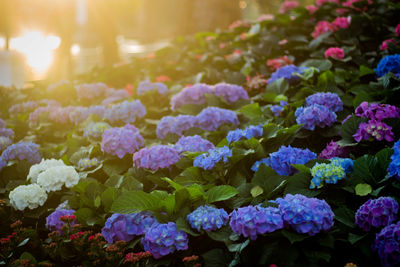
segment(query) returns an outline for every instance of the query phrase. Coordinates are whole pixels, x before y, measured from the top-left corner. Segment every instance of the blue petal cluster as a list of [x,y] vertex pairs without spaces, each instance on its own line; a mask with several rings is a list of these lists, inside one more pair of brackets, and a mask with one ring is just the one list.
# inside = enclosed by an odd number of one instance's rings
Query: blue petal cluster
[[197,231],[201,231],[202,229],[206,231],[214,231],[219,229],[227,223],[229,219],[227,212],[223,209],[218,209],[214,207],[208,206],[201,206],[191,213],[187,215],[187,220],[193,229],[197,229]]
[[198,135],[194,135],[196,136],[182,136],[174,146],[175,150],[181,153],[186,151],[197,152],[205,152],[209,150],[214,148],[214,145],[209,141],[205,139]]
[[149,169],[155,171],[159,169],[168,168],[172,166],[179,161],[181,157],[180,153],[172,147],[165,145],[157,145],[147,148],[143,148],[137,152],[133,156],[133,165],[139,168],[144,168]]
[[318,104],[326,107],[333,112],[338,112],[343,110],[343,104],[341,100],[337,94],[328,92],[329,93],[316,93],[307,97],[306,100],[306,106],[311,106],[315,104]]
[[255,163],[252,167],[252,171],[257,171],[260,164],[263,163],[275,170],[279,175],[290,175],[294,174],[297,170],[290,164],[304,164],[311,160],[316,159],[317,155],[308,149],[302,149],[289,146],[282,146],[278,151],[271,153],[269,157],[261,160]]
[[143,95],[147,93],[156,91],[159,94],[164,95],[168,93],[169,92],[168,88],[165,84],[158,82],[153,83],[149,81],[143,81],[139,83],[137,90],[137,94],[139,95]]
[[370,199],[361,206],[357,211],[355,217],[355,223],[361,228],[365,231],[369,231],[373,227],[377,228],[389,225],[397,219],[397,214],[399,206],[396,200],[390,197],[381,197],[377,199]]
[[272,73],[271,77],[268,81],[268,85],[269,84],[281,78],[282,78],[286,79],[289,83],[293,84],[294,83],[300,81],[300,77],[295,74],[297,73],[301,74],[308,68],[304,67],[298,67],[294,65],[288,65],[280,68],[273,73]]
[[278,105],[272,105],[270,108],[272,112],[273,112],[276,117],[280,116],[282,112],[284,109],[284,107],[288,105],[288,102],[286,101],[280,101],[280,104]]
[[232,84],[223,83],[219,83],[214,86],[214,88],[213,92],[216,96],[221,97],[227,102],[229,103],[233,103],[241,99],[243,99],[248,100],[249,98],[247,91],[241,86],[236,85]]
[[390,72],[394,74],[399,74],[400,72],[400,54],[395,54],[393,55],[388,55],[382,58],[378,64],[375,70],[378,77],[381,77],[385,75]]
[[320,163],[316,163],[311,170],[311,174],[313,177],[311,181],[310,188],[311,189],[317,188],[321,188],[323,185],[323,183],[330,184],[336,184],[338,180],[342,180],[346,175],[345,170],[340,166],[339,166],[332,164]]
[[197,167],[202,168],[205,170],[211,170],[217,163],[222,161],[225,163],[229,162],[228,161],[228,157],[232,157],[232,151],[229,147],[225,146],[223,147],[218,147],[210,150],[206,153],[202,154],[198,156],[194,159],[193,165]]
[[336,165],[334,166],[342,167],[344,170],[346,174],[348,174],[352,172],[353,170],[354,161],[352,159],[348,158],[343,158],[335,157],[330,159],[331,164]]
[[12,142],[12,139],[9,138],[4,136],[0,136],[0,152],[7,148],[8,146],[12,144],[13,140]]
[[[74,215],[75,211],[76,210],[66,209],[57,209],[46,218],[46,228],[51,231],[56,231],[60,234],[64,233],[63,232],[62,229],[65,224],[65,222],[61,221],[60,218],[62,216],[70,215]],[[76,222],[71,222],[70,226],[74,225],[75,223]]]
[[206,84],[195,84],[195,85],[188,87],[185,88],[177,94],[172,97],[170,102],[171,108],[172,110],[176,110],[180,107],[184,105],[189,104],[200,105],[205,103],[206,101],[205,95],[208,94],[212,94],[212,87]]
[[144,211],[143,212],[127,214],[120,214],[116,213],[107,219],[105,225],[102,229],[102,234],[106,241],[111,244],[113,242],[122,240],[127,242],[133,239],[134,236],[143,235],[149,228],[155,224],[158,224],[157,220],[154,217],[150,212]]
[[112,108],[107,110],[104,115],[107,120],[111,123],[120,122],[128,123],[132,123],[146,115],[146,109],[144,105],[138,100],[134,100],[136,101],[125,101],[121,103],[112,106]]
[[380,231],[376,236],[373,246],[373,250],[377,251],[379,256],[381,260],[382,265],[386,267],[394,266],[398,266],[400,263],[400,221],[396,223],[387,226]]
[[391,161],[388,167],[389,176],[397,178],[400,182],[400,140],[399,140],[394,144],[393,149],[394,152],[391,157]]
[[145,236],[141,240],[145,251],[150,251],[154,258],[157,259],[172,253],[176,250],[184,250],[188,249],[188,238],[186,233],[177,229],[176,223],[170,222],[166,224],[155,224],[146,231]]
[[282,217],[278,208],[270,207],[265,208],[260,206],[253,206],[249,205],[251,206],[242,207],[235,210],[230,213],[230,225],[233,231],[239,235],[243,235],[245,237],[250,237],[251,241],[257,239],[257,236],[267,233],[273,232],[279,229],[282,229],[284,224],[283,223]]
[[169,116],[165,116],[158,122],[156,131],[158,139],[163,139],[169,134],[175,134],[181,136],[185,133],[184,132],[188,130],[197,126],[196,116],[186,115],[178,115],[177,117]]
[[221,125],[225,124],[229,124],[238,125],[239,123],[236,113],[230,110],[220,108],[216,107],[208,107],[204,109],[196,116],[197,120],[197,123],[198,127],[204,130],[212,131],[216,131]]
[[279,198],[274,201],[279,204],[279,208],[285,227],[293,229],[298,233],[305,234],[312,236],[320,232],[329,230],[334,225],[334,214],[331,209],[331,207],[327,204],[325,200],[321,200],[316,198],[309,198],[303,195],[298,194],[294,195],[288,194],[283,198]]
[[253,137],[259,137],[263,135],[263,125],[259,125],[255,126],[251,125],[242,130],[243,129],[238,129],[230,131],[227,136],[228,143],[230,144],[230,143],[238,141],[242,139],[249,139]]
[[314,104],[306,107],[300,107],[296,109],[295,115],[297,124],[303,124],[303,128],[310,130],[314,130],[316,125],[322,128],[331,126],[336,121],[337,115],[326,107],[318,104]]
[[124,127],[116,127],[104,130],[101,148],[102,151],[109,154],[118,156],[119,158],[123,158],[127,154],[132,154],[136,151],[143,146],[143,138],[139,132],[137,128],[127,123]]
[[15,159],[23,160],[27,160],[30,163],[35,164],[40,162],[42,158],[39,149],[39,145],[31,142],[19,142],[17,143],[9,146],[2,152],[1,157],[2,161],[4,162],[8,162]]

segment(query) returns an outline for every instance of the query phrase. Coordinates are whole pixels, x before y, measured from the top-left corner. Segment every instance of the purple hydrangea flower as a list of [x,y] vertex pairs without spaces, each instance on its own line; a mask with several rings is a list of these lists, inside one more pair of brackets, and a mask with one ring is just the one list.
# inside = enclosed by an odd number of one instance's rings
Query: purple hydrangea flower
[[273,112],[276,117],[280,116],[282,112],[284,109],[284,107],[288,105],[288,102],[286,101],[280,101],[280,105],[272,105],[270,108],[272,112]]
[[19,103],[14,105],[9,108],[9,113],[12,115],[14,115],[28,112],[33,110],[38,107],[38,103],[34,101],[25,101],[27,102]]
[[6,124],[3,119],[0,118],[0,129],[7,127],[6,126]]
[[295,113],[296,119],[297,124],[303,124],[303,128],[310,130],[314,130],[316,125],[322,128],[331,126],[335,122],[337,117],[335,113],[330,110],[326,107],[318,104],[314,104],[306,107],[298,107]]
[[126,90],[122,89],[117,90],[113,89],[110,89],[106,91],[105,98],[102,102],[101,104],[106,106],[110,105],[114,103],[130,97],[130,95]]
[[159,82],[153,83],[152,83],[149,81],[142,81],[144,82],[140,82],[137,89],[137,94],[139,95],[143,95],[149,92],[157,91],[158,93],[159,94],[164,95],[168,93],[169,92],[168,87],[164,84]]
[[394,152],[391,157],[391,161],[388,167],[388,169],[389,175],[392,177],[396,177],[399,181],[400,179],[400,140],[399,140],[394,144],[393,149]]
[[76,106],[71,110],[69,115],[70,121],[77,125],[78,124],[82,123],[84,121],[90,116],[90,112],[89,108],[80,106]]
[[357,131],[353,136],[356,141],[359,142],[363,140],[367,140],[371,138],[372,137],[379,141],[381,141],[384,139],[389,142],[393,141],[394,137],[394,133],[392,131],[392,127],[383,122],[374,120],[369,120],[368,123],[363,122],[359,124],[359,127]]
[[195,158],[192,165],[201,168],[205,170],[211,170],[217,163],[222,161],[225,163],[229,162],[228,161],[228,157],[232,157],[232,151],[229,147],[225,146],[223,147],[219,147],[212,149],[211,149],[206,153],[200,155]]
[[194,135],[196,136],[182,136],[174,146],[175,150],[181,153],[186,151],[197,152],[204,152],[214,148],[214,145],[209,141],[205,139],[198,135]]
[[123,158],[127,154],[132,154],[140,148],[143,144],[143,138],[139,132],[137,128],[127,123],[124,127],[117,127],[104,130],[102,143],[101,146],[101,150],[109,154],[118,156],[119,158]]
[[250,206],[238,208],[238,209],[231,212],[229,216],[230,218],[230,225],[233,231],[239,235],[243,235],[245,237],[250,237],[251,241],[257,239],[257,236],[267,233],[273,232],[283,228],[283,222],[282,217],[278,208],[271,207],[251,206]]
[[368,118],[368,119],[373,120],[380,121],[387,118],[400,118],[400,108],[399,108],[395,106],[386,104],[370,103],[363,101],[355,110],[355,112],[356,116]]
[[110,128],[112,127],[108,124],[104,122],[89,122],[91,123],[87,125],[84,130],[84,136],[88,138],[93,138],[91,139],[97,140],[101,138],[105,130]]
[[223,83],[219,83],[214,86],[214,88],[213,92],[216,96],[221,97],[227,102],[229,103],[233,103],[241,99],[249,100],[249,97],[246,90],[241,86],[236,85],[232,84]]
[[102,234],[106,241],[110,244],[116,241],[120,241],[122,240],[128,242],[133,239],[133,237],[145,234],[147,230],[153,226],[154,224],[158,224],[157,220],[154,217],[150,212],[144,211],[143,212],[127,214],[120,214],[116,213],[107,219],[105,225],[102,229]]
[[352,159],[348,158],[343,158],[335,157],[330,159],[331,164],[336,165],[334,166],[342,167],[344,170],[346,174],[348,174],[352,172],[353,170],[354,161]]
[[357,211],[355,217],[355,222],[359,227],[365,231],[369,231],[373,227],[377,228],[389,225],[397,219],[397,214],[399,206],[395,199],[388,197],[381,197],[377,199],[370,199],[361,206]]
[[306,106],[311,106],[315,104],[318,104],[326,107],[333,112],[338,112],[343,110],[343,104],[340,98],[337,94],[327,92],[329,93],[316,93],[307,97],[306,100]]
[[13,130],[8,128],[0,128],[0,136],[6,137],[12,139],[14,138],[14,134],[15,134]]
[[158,139],[163,139],[169,134],[174,134],[182,136],[186,130],[196,127],[197,123],[197,120],[195,116],[187,115],[178,115],[177,117],[169,116],[165,116],[158,122],[156,131]]
[[312,236],[322,231],[327,231],[334,225],[334,216],[335,216],[330,207],[325,200],[321,200],[316,198],[309,198],[303,195],[298,194],[294,195],[288,194],[283,198],[279,198],[274,201],[279,204],[279,209],[282,215],[285,227],[293,229],[298,233],[305,234]]
[[177,94],[172,97],[170,102],[171,108],[172,110],[176,110],[180,107],[184,105],[189,104],[200,105],[205,103],[206,101],[205,94],[212,94],[212,87],[206,84],[195,84],[195,85],[188,87],[185,88]]
[[216,131],[221,125],[225,124],[229,124],[238,125],[239,121],[236,114],[233,111],[216,107],[208,107],[204,109],[196,116],[198,125],[200,129],[211,131]]
[[176,223],[170,222],[166,224],[155,224],[149,228],[145,235],[141,240],[142,245],[143,244],[145,251],[150,251],[154,258],[157,259],[172,253],[176,250],[184,250],[188,249],[188,238],[186,233],[177,229]]
[[[75,211],[76,210],[66,209],[57,209],[46,218],[46,228],[51,231],[56,231],[60,234],[63,234],[62,228],[64,227],[65,223],[66,222],[61,221],[60,218],[62,216],[70,215],[74,215]],[[74,221],[70,223],[70,226],[72,226],[77,223]]]
[[201,231],[202,229],[206,231],[214,231],[219,229],[227,223],[229,219],[227,212],[223,209],[218,209],[214,207],[208,206],[201,206],[191,213],[187,215],[187,220],[193,229],[197,229],[197,231]]
[[92,99],[102,97],[108,89],[107,85],[103,83],[85,83],[87,84],[82,84],[75,86],[78,98],[81,99]]
[[341,147],[338,143],[331,140],[330,143],[328,143],[324,150],[319,154],[318,158],[323,159],[329,159],[335,157],[344,157],[348,156],[349,153],[348,148],[344,147]]
[[263,135],[263,125],[251,125],[243,129],[238,129],[230,131],[226,137],[226,140],[227,138],[229,144],[233,142],[236,142],[242,139],[249,139],[253,137],[259,137]]
[[260,161],[255,163],[252,168],[253,171],[257,171],[260,164],[263,163],[275,170],[279,175],[291,175],[298,171],[290,165],[293,164],[305,164],[311,160],[316,159],[316,154],[312,152],[308,149],[304,149],[296,148],[289,146],[282,146],[277,152],[270,153],[269,157]]
[[31,142],[20,142],[16,143],[9,146],[3,151],[1,155],[2,159],[6,162],[16,159],[22,160],[26,160],[30,163],[35,164],[40,162],[42,158],[39,149],[39,145]]
[[298,67],[294,65],[288,65],[280,68],[273,73],[272,74],[270,79],[268,80],[268,84],[269,84],[281,78],[285,78],[288,82],[292,84],[298,81],[300,81],[300,77],[295,74],[297,73],[301,74],[308,68],[304,67]]
[[168,168],[178,162],[181,157],[178,151],[171,147],[166,145],[155,145],[157,146],[143,148],[137,152],[133,156],[133,165],[139,168],[144,168],[149,169],[155,171],[161,168]]
[[400,73],[400,55],[398,54],[394,54],[396,55],[388,55],[382,58],[377,66],[377,68],[375,70],[378,77],[381,77],[385,75],[390,72],[394,73],[392,74],[396,74]]
[[12,139],[9,138],[4,136],[0,136],[0,152],[7,148],[8,146],[12,144],[13,140],[12,142]]
[[99,105],[95,105],[97,106],[90,106],[89,109],[89,114],[92,115],[96,115],[100,118],[103,118],[107,110],[105,106]]
[[136,121],[136,119],[142,118],[146,114],[146,110],[145,106],[143,106],[139,100],[134,100],[136,101],[125,101],[119,104],[113,105],[111,109],[107,109],[107,110],[104,116],[108,121],[112,123],[119,122],[132,123]]
[[381,260],[382,265],[386,267],[394,266],[398,266],[400,262],[400,220],[399,222],[387,226],[380,231],[376,236],[375,241],[373,245],[373,250],[377,251],[379,256]]

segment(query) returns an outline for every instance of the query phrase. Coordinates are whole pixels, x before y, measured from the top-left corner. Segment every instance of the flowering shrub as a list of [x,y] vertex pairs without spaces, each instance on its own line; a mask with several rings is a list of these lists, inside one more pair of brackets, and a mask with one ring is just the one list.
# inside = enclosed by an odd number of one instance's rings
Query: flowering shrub
[[214,231],[220,228],[228,222],[228,216],[227,212],[223,209],[219,209],[209,206],[201,206],[187,216],[187,220],[191,226],[193,228],[199,231],[203,230],[208,231]]
[[194,135],[196,136],[182,136],[174,146],[174,149],[180,153],[188,151],[195,152],[205,152],[211,149],[214,149],[214,145],[210,142],[209,141],[202,138],[198,135]]
[[169,91],[167,86],[161,82],[152,83],[148,81],[142,81],[144,82],[140,82],[137,89],[137,94],[139,95],[143,95],[149,92],[151,92],[156,91],[158,94],[163,95],[167,94]]
[[229,84],[223,83],[219,83],[221,84],[216,84],[213,89],[213,92],[216,96],[221,97],[227,102],[229,103],[233,103],[241,99],[243,99],[248,100],[249,98],[246,90],[245,90],[240,86]]
[[331,140],[321,152],[318,157],[318,158],[323,159],[328,159],[336,157],[344,157],[348,155],[349,151],[349,149],[345,147],[341,147],[338,143],[332,140]]
[[194,104],[198,105],[202,104],[206,102],[205,94],[212,94],[212,90],[211,86],[204,84],[195,84],[195,85],[188,87],[185,88],[180,92],[172,97],[170,102],[172,110],[176,110],[180,107],[186,104]]
[[398,141],[394,144],[393,148],[394,152],[391,157],[391,161],[388,168],[389,175],[398,179],[399,181],[400,179],[400,141]]
[[52,159],[42,159],[40,163],[33,165],[30,168],[29,173],[27,177],[27,180],[30,180],[31,183],[36,183],[39,175],[43,172],[52,167],[63,166],[65,166],[64,162],[62,160]]
[[198,127],[204,130],[213,131],[217,130],[221,125],[226,124],[231,124],[235,125],[239,124],[239,122],[237,116],[233,111],[220,108],[216,107],[210,107],[203,109],[196,117],[196,122],[197,120]]
[[119,104],[113,105],[111,109],[107,109],[104,116],[110,123],[114,123],[122,121],[122,122],[127,123],[134,123],[136,120],[141,118],[146,115],[146,110],[145,106],[143,106],[139,100],[134,100],[136,101],[128,102],[130,101],[125,101]]
[[227,136],[228,143],[230,144],[230,143],[238,141],[244,138],[247,139],[249,139],[253,137],[258,137],[262,136],[263,132],[263,127],[262,125],[259,125],[255,126],[249,126],[242,130],[243,129],[238,129],[230,131]]
[[338,112],[343,110],[343,104],[341,100],[337,94],[327,92],[329,93],[318,93],[311,95],[306,98],[306,106],[311,106],[315,104],[321,105],[326,107],[333,112]]
[[389,225],[382,229],[376,236],[375,243],[374,241],[373,248],[376,252],[377,251],[380,258],[383,266],[394,266],[400,263],[400,259],[398,255],[399,255],[400,251],[399,240],[400,222]]
[[317,104],[313,104],[306,107],[301,107],[296,110],[295,114],[296,118],[296,122],[299,124],[303,124],[303,128],[310,130],[314,130],[316,126],[323,128],[327,126],[331,126],[332,124],[336,122],[337,115],[332,111],[326,107],[322,105]]
[[133,165],[139,168],[144,168],[149,169],[155,171],[159,169],[166,168],[170,167],[177,162],[180,158],[179,152],[173,148],[165,145],[158,145],[148,148],[143,148],[137,152],[133,156]]
[[382,58],[377,66],[375,70],[378,77],[381,77],[385,75],[390,72],[394,73],[392,74],[396,74],[400,73],[400,55],[398,54],[394,54],[396,55],[389,55]]
[[23,210],[28,207],[30,209],[34,209],[42,205],[46,202],[47,198],[46,190],[45,190],[37,184],[32,184],[28,185],[22,185],[17,187],[9,193],[10,203],[15,209],[19,210]]
[[195,116],[187,115],[179,115],[176,117],[170,116],[166,116],[164,117],[158,122],[156,131],[158,139],[163,139],[169,134],[175,134],[181,136],[185,133],[184,132],[188,130],[197,126],[197,119]]
[[127,123],[124,127],[118,127],[106,129],[103,134],[103,138],[101,146],[101,150],[109,154],[118,156],[119,158],[123,158],[127,154],[132,154],[140,148],[143,144],[143,138],[139,132],[137,128]]
[[311,169],[311,173],[313,177],[311,181],[310,187],[311,189],[316,188],[320,188],[323,186],[322,182],[329,184],[336,184],[338,180],[342,180],[345,176],[345,172],[343,168],[339,166],[337,166],[333,164],[318,163],[314,165],[315,166]]
[[292,84],[300,80],[300,76],[299,78],[295,73],[302,74],[306,68],[302,67],[298,67],[294,65],[288,65],[282,67],[278,69],[273,73],[272,73],[271,77],[268,81],[268,83],[271,83],[281,78],[283,78]]
[[[56,231],[60,234],[64,233],[63,232],[63,228],[65,224],[65,222],[61,220],[61,217],[64,216],[69,215],[73,215],[75,212],[75,210],[63,209],[57,209],[46,218],[46,228],[49,230]],[[70,223],[70,227],[71,227],[77,222],[73,221]]]
[[195,158],[193,162],[193,166],[195,166],[201,168],[205,170],[210,170],[214,168],[216,164],[222,161],[222,162],[226,163],[228,162],[228,158],[232,156],[232,150],[228,148],[230,147],[225,146],[223,147],[219,147],[211,149],[206,153],[200,155]]

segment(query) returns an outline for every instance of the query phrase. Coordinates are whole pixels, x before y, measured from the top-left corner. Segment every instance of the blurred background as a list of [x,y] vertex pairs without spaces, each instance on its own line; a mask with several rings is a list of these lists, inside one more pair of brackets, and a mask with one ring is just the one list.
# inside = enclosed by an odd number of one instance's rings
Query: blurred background
[[217,29],[226,29],[234,21],[240,19],[254,20],[262,14],[275,13],[279,8],[282,0],[0,0],[0,85],[22,87],[26,81],[31,81],[45,79],[49,77],[53,80],[69,79],[75,74],[86,72],[95,66],[102,66],[129,62],[129,57],[148,54],[167,45],[172,38],[201,31],[213,31]]

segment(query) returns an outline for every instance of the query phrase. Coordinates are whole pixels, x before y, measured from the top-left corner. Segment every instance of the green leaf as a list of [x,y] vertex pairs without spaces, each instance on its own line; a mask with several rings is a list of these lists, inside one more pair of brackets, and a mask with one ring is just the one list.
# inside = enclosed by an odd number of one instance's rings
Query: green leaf
[[208,231],[206,232],[207,234],[212,240],[220,242],[227,242],[230,240],[230,236],[233,234],[232,229],[228,226],[224,226],[219,229],[215,231]]
[[161,202],[159,198],[154,195],[149,194],[142,191],[129,191],[124,193],[114,201],[110,210],[114,213],[121,213],[126,214],[143,211],[147,210],[150,211],[158,211],[161,206]]
[[31,263],[35,265],[36,265],[37,261],[34,256],[30,253],[25,251],[25,252],[22,253],[20,257],[20,259],[27,260],[31,261],[29,262]]
[[367,67],[363,65],[360,66],[359,77],[360,77],[371,74],[375,74],[375,71],[374,70]]
[[247,247],[250,242],[250,241],[248,238],[245,242],[241,243],[237,243],[231,244],[227,247],[230,252],[239,253],[240,253],[244,250],[243,249]]
[[179,184],[173,181],[169,178],[168,177],[164,177],[160,179],[167,182],[176,190],[179,190],[183,188],[184,187]]
[[309,174],[311,170],[310,169],[310,168],[304,165],[300,164],[291,164],[291,166],[292,166],[298,170],[298,171]]
[[253,198],[254,198],[262,194],[263,194],[264,190],[263,192],[262,186],[261,188],[259,185],[257,185],[253,187],[250,192]]
[[187,189],[186,188],[182,188],[182,189],[176,191],[175,194],[175,205],[174,209],[175,213],[178,213],[183,207],[188,205],[189,203],[190,205],[190,195]]
[[101,198],[102,197],[98,196],[94,199],[94,205],[96,208],[100,207],[101,203]]
[[304,240],[305,239],[309,237],[308,235],[304,234],[300,234],[295,232],[289,231],[284,229],[283,231],[282,229],[282,235],[286,237],[292,245],[293,244],[296,242],[299,242]]
[[254,104],[249,104],[242,107],[239,111],[252,122],[256,123],[261,122],[262,122],[263,118],[263,115],[258,103],[252,103]]
[[216,186],[212,188],[206,192],[207,200],[208,203],[212,203],[229,199],[233,197],[238,194],[238,193],[237,189],[231,186],[227,185],[219,185],[221,186]]
[[322,60],[316,59],[311,59],[306,61],[300,66],[305,67],[314,67],[318,69],[318,70],[322,72],[328,70],[332,67],[332,62],[326,59]]
[[80,208],[75,212],[75,216],[76,216],[78,221],[89,226],[92,226],[98,223],[100,223],[101,219],[102,218],[97,217],[93,210],[89,208]]
[[349,233],[348,237],[348,241],[353,245],[362,239],[368,235],[366,234],[360,236],[352,233]]
[[[366,121],[366,119],[364,118],[357,117],[353,115],[351,118],[350,118],[341,126],[340,131],[342,138],[349,144],[356,143],[353,136],[357,131],[360,123]],[[340,143],[340,145],[345,145],[341,143]]]
[[111,188],[107,188],[101,195],[101,201],[104,207],[105,211],[109,211],[111,207],[113,202],[114,202],[115,198],[117,195],[117,189],[115,188],[109,187]]
[[30,239],[31,238],[27,238],[25,239],[17,245],[17,247],[21,247],[27,244]]
[[354,228],[355,226],[354,222],[355,214],[353,211],[348,208],[344,206],[340,207],[335,210],[334,209],[335,219],[338,221],[349,227]]
[[179,217],[176,222],[177,229],[180,230],[181,230],[193,236],[199,236],[200,234],[192,230],[190,226],[184,218],[180,217]]
[[284,94],[289,88],[289,84],[287,80],[283,78],[279,78],[281,79],[276,80],[273,82],[268,84],[266,90],[267,92],[272,93],[276,93],[277,95],[282,94]]
[[360,196],[365,196],[371,193],[372,192],[372,188],[369,184],[361,183],[362,184],[357,184],[355,188],[355,193]]

